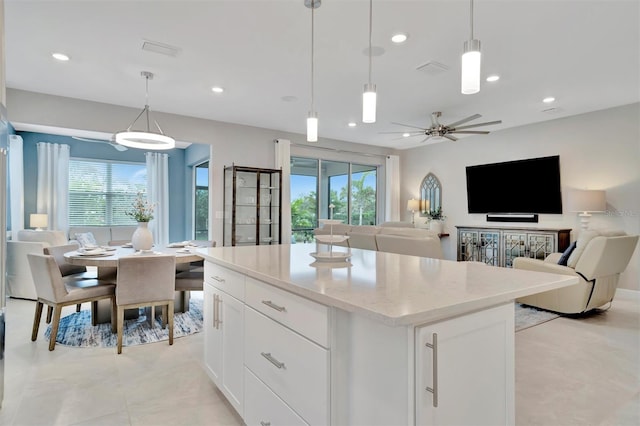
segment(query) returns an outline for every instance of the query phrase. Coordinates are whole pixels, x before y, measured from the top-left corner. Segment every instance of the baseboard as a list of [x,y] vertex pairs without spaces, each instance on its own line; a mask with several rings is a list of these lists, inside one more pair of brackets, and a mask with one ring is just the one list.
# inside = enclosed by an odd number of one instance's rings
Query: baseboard
[[616,291],[616,296],[614,297],[618,298],[630,300],[640,300],[640,291],[627,289],[622,289],[618,288]]

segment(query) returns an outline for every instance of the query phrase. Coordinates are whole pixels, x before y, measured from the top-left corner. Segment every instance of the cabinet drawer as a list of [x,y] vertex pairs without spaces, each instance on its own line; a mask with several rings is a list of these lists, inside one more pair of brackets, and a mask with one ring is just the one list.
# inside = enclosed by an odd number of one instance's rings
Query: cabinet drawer
[[208,261],[206,261],[204,267],[204,277],[205,281],[222,290],[241,301],[244,301],[245,295],[245,276],[242,274],[224,267],[218,265]]
[[247,276],[245,303],[262,313],[292,329],[324,347],[329,348],[328,307],[266,284],[251,278]]
[[329,423],[329,351],[281,325],[253,309],[245,305],[245,365],[309,424],[325,425]]
[[284,426],[307,425],[307,423],[301,418],[248,369],[245,368],[244,376],[245,384],[245,398],[247,402],[244,413],[244,421],[247,426]]

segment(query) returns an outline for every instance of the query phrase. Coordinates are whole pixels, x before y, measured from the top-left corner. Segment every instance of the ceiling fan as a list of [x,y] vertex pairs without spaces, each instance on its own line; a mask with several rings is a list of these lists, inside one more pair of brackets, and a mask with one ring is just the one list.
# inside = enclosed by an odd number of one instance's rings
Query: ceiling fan
[[475,114],[453,123],[446,125],[440,123],[438,119],[441,115],[441,112],[433,112],[431,115],[431,126],[426,128],[395,122],[391,123],[420,130],[419,131],[401,132],[380,132],[383,134],[408,134],[410,137],[423,135],[427,136],[420,143],[424,142],[433,137],[442,137],[454,141],[459,139],[452,134],[487,134],[491,132],[487,131],[469,130],[476,127],[500,124],[501,120],[472,124],[461,126],[460,125],[481,117],[481,114]]
[[72,138],[77,140],[89,142],[102,143],[107,143],[113,147],[118,151],[126,151],[128,148],[115,142],[116,141],[112,138],[111,140],[105,140],[86,138],[82,137],[72,136]]

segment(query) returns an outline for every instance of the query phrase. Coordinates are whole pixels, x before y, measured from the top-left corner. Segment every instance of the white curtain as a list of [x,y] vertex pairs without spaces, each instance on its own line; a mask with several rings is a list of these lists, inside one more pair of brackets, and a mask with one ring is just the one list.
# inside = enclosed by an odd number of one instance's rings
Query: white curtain
[[400,181],[399,160],[399,156],[395,155],[388,155],[386,159],[385,174],[385,186],[386,190],[385,211],[385,221],[400,221]]
[[15,135],[10,135],[9,144],[9,155],[8,159],[9,167],[9,187],[10,207],[9,214],[11,226],[11,231],[12,239],[16,239],[18,231],[24,229],[24,174],[23,151],[23,140],[21,136]]
[[275,139],[275,169],[282,169],[282,186],[281,190],[282,200],[282,218],[281,229],[282,235],[281,244],[287,244],[291,243],[291,219],[290,196],[290,141],[283,139]]
[[154,205],[154,219],[149,223],[149,227],[153,235],[155,245],[165,245],[169,243],[169,199],[168,158],[167,154],[152,152],[146,152],[147,182],[147,198],[148,202]]
[[69,168],[70,146],[63,144],[55,144],[40,142],[37,146],[38,167],[37,184],[37,212],[33,213],[44,213],[48,214],[49,229],[62,231],[66,233],[68,229],[68,178]]

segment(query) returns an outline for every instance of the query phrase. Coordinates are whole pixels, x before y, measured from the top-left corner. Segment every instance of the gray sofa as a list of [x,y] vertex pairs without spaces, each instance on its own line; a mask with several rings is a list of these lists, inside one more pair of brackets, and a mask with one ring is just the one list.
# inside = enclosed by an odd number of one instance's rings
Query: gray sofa
[[123,225],[121,226],[73,226],[69,228],[68,235],[70,241],[76,241],[76,234],[90,232],[92,233],[98,245],[121,244],[131,241],[131,237],[137,226],[135,225]]

